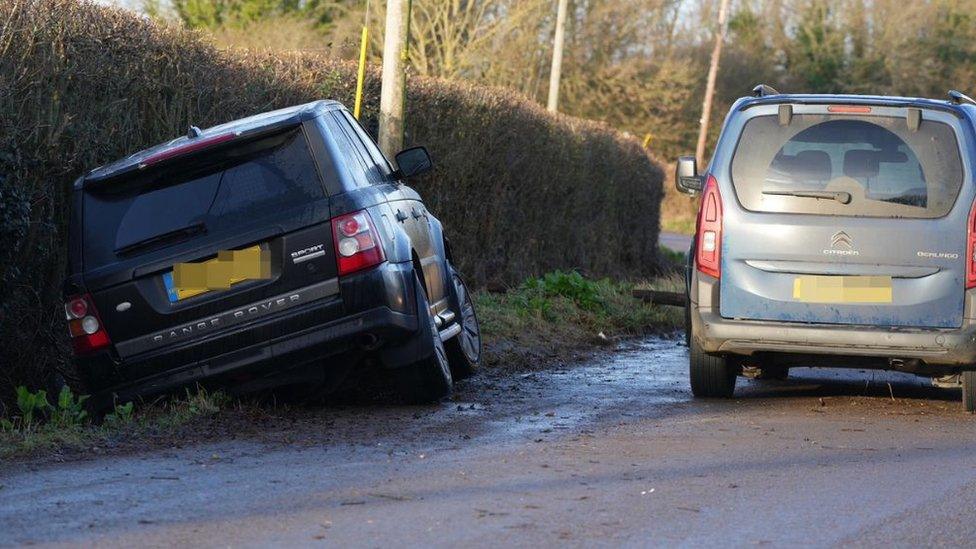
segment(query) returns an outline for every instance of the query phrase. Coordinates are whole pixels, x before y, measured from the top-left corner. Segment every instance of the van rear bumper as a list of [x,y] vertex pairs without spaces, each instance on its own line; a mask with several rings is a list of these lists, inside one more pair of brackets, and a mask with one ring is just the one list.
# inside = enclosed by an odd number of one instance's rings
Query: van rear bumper
[[976,324],[966,319],[960,329],[923,329],[772,322],[725,319],[711,309],[700,309],[692,304],[691,316],[694,332],[699,343],[706,352],[745,355],[767,352],[790,354],[813,354],[908,359],[919,359],[929,364],[953,366],[976,366]]

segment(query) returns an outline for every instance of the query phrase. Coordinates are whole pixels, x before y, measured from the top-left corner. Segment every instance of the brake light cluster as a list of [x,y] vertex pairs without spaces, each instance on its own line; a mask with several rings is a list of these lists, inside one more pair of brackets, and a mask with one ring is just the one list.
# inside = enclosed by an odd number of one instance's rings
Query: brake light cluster
[[697,225],[696,265],[698,270],[703,273],[716,278],[720,278],[721,270],[722,208],[722,203],[717,181],[714,176],[709,175],[704,186]]
[[338,274],[342,276],[375,266],[385,261],[385,256],[377,233],[368,213],[364,210],[336,217],[332,221],[334,236],[334,242],[338,267]]
[[145,159],[142,163],[143,166],[149,166],[170,158],[187,154],[225,142],[232,140],[237,137],[237,133],[226,133],[204,138],[192,140],[184,144],[155,154]]
[[969,213],[967,233],[966,272],[966,290],[976,288],[976,202],[974,202]]
[[112,344],[109,337],[103,326],[89,294],[70,297],[65,304],[66,317],[75,355],[85,355],[107,347]]
[[837,104],[828,106],[827,111],[833,113],[862,114],[871,113],[873,109],[869,106],[861,105],[835,105]]

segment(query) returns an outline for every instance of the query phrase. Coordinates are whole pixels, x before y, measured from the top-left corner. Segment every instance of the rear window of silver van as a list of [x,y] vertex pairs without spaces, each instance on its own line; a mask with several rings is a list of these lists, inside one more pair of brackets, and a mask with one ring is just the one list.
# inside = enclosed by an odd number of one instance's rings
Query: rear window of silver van
[[757,116],[746,122],[731,164],[733,185],[739,200],[746,209],[758,212],[905,218],[937,218],[947,214],[958,197],[964,174],[954,128],[944,123],[924,119],[914,131],[909,128],[905,118],[882,116],[862,116],[827,114],[800,114],[792,117],[788,125],[780,125],[778,116]]

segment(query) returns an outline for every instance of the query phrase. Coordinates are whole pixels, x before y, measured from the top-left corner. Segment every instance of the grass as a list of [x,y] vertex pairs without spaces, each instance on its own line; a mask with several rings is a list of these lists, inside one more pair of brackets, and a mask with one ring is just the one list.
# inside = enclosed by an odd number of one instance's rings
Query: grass
[[[679,309],[649,305],[631,296],[634,287],[650,285],[658,289],[678,289],[682,282],[678,275],[638,284],[589,279],[576,272],[556,272],[530,279],[503,293],[476,292],[474,296],[485,342],[484,370],[508,372],[539,369],[576,358],[585,352],[626,338],[654,332],[672,332],[680,326],[681,316]],[[179,444],[189,436],[197,439],[234,433],[233,417],[221,426],[217,416],[230,415],[244,417],[252,423],[268,416],[267,406],[252,400],[233,399],[221,392],[212,392],[198,387],[180,397],[171,397],[135,406],[131,403],[118,406],[98,424],[92,421],[82,405],[85,399],[63,391],[53,404],[43,391],[32,392],[20,387],[17,397],[18,413],[8,418],[0,418],[0,460],[38,456],[66,457],[96,453],[113,448],[141,449]],[[683,260],[682,254],[669,254],[665,258],[679,265]]]
[[687,266],[686,258],[687,259],[686,253],[661,246],[659,249],[659,253],[662,260],[661,262],[663,266],[670,267],[674,270],[680,272]]
[[675,214],[673,215],[662,215],[661,224],[661,230],[665,232],[669,232],[688,235],[692,235],[695,231],[696,217],[687,215]]
[[655,332],[668,332],[678,328],[681,321],[680,310],[650,305],[632,297],[631,292],[638,284],[615,282],[608,279],[589,280],[576,273],[555,272],[538,279],[532,279],[504,293],[476,292],[475,298],[486,346],[486,368],[528,369],[545,366],[553,361],[570,359],[581,350],[596,345],[605,345],[624,338]]
[[[197,420],[215,415],[235,404],[223,392],[210,392],[201,388],[192,391],[188,389],[183,397],[161,400],[136,407],[131,403],[118,406],[99,425],[82,416],[66,421],[57,421],[50,412],[42,413],[25,422],[23,408],[20,415],[0,423],[0,460],[46,454],[63,455],[67,453],[83,453],[118,445],[123,442],[164,438],[171,438],[181,430]],[[44,394],[38,390],[34,395]]]

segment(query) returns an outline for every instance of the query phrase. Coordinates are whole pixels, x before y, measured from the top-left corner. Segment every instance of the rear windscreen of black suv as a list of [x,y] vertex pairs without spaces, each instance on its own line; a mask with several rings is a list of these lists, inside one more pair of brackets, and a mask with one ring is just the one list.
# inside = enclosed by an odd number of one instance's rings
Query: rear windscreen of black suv
[[222,148],[215,154],[199,154],[182,162],[176,160],[168,167],[121,181],[108,181],[86,188],[83,207],[84,231],[83,251],[86,270],[167,246],[199,238],[203,235],[218,237],[227,236],[271,217],[279,217],[325,195],[303,133],[299,129],[242,144]]
[[954,128],[944,123],[924,119],[915,130],[909,128],[905,118],[885,116],[859,116],[828,114],[803,114],[794,116],[788,125],[780,125],[778,116],[757,116],[746,122],[732,161],[732,178],[737,197],[747,210],[762,212],[916,218],[936,218],[948,214],[961,188],[964,173]]

